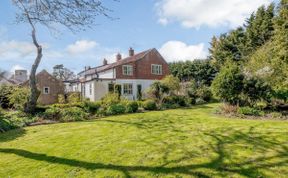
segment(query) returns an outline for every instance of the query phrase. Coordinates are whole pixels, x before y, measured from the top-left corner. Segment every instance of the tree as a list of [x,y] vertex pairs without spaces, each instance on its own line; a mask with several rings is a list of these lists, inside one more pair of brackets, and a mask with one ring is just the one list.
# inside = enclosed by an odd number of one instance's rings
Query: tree
[[75,75],[73,71],[72,71],[67,68],[65,68],[63,64],[59,65],[55,65],[53,68],[53,76],[63,81],[70,80],[75,78]]
[[170,96],[176,92],[179,91],[180,87],[180,82],[178,78],[171,75],[167,76],[163,79],[161,81],[157,81],[152,84],[148,90],[147,93],[151,98],[155,99],[158,105],[161,106],[165,97]]
[[29,79],[29,84],[31,93],[25,108],[25,111],[31,113],[35,111],[36,105],[37,100],[40,94],[36,86],[36,72],[39,65],[43,56],[42,51],[42,47],[38,40],[36,33],[38,26],[42,26],[46,27],[51,30],[54,30],[57,25],[63,26],[74,32],[76,32],[80,30],[84,30],[95,25],[95,17],[101,15],[108,17],[109,8],[108,9],[102,5],[102,1],[98,0],[70,0],[72,1],[64,0],[66,1],[60,0],[12,0],[13,4],[19,9],[16,15],[16,22],[21,23],[28,23],[30,26],[32,31],[31,35],[32,39],[34,45],[37,50],[37,56],[32,66]]
[[239,67],[235,62],[228,62],[222,69],[219,73],[214,80],[212,84],[212,91],[214,95],[223,101],[233,105],[237,105],[240,103],[242,90],[243,88],[243,82],[244,76]]
[[213,66],[211,63],[213,61],[209,60],[193,60],[195,61],[178,62],[170,63],[169,66],[172,75],[180,79],[181,82],[194,80],[198,83],[202,83],[206,85],[210,86],[212,81],[216,75],[217,71]]

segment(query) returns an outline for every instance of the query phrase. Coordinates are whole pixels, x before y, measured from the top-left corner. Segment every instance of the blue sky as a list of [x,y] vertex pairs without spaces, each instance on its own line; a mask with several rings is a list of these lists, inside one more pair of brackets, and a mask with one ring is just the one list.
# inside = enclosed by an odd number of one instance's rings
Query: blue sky
[[[57,64],[62,64],[76,72],[80,71],[86,66],[96,66],[102,63],[103,58],[107,58],[109,62],[115,62],[115,54],[119,52],[126,57],[129,47],[133,47],[136,53],[147,49],[154,48],[158,49],[167,61],[182,60],[192,60],[196,58],[204,58],[208,53],[209,43],[213,35],[218,35],[242,24],[249,14],[255,10],[261,5],[270,3],[273,0],[166,0],[120,0],[120,2],[114,2],[111,0],[105,0],[103,4],[113,10],[111,16],[119,18],[119,20],[112,20],[102,17],[95,18],[95,21],[99,24],[92,29],[75,34],[62,28],[61,34],[53,34],[44,28],[38,27],[38,35],[40,43],[44,45],[43,58],[39,70],[44,68],[51,71],[53,66]],[[28,24],[15,24],[14,22],[16,9],[12,6],[11,1],[0,1],[0,68],[10,71],[23,68],[29,70],[35,57],[35,49],[31,43],[30,30]]]

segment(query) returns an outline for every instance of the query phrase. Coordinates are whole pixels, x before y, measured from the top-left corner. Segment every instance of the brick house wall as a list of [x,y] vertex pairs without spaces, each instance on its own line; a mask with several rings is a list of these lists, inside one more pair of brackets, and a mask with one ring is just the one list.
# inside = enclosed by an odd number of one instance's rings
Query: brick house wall
[[[65,92],[65,86],[63,82],[57,79],[46,71],[47,70],[44,70],[42,71],[36,75],[36,83],[37,87],[40,92],[40,95],[37,102],[42,105],[45,105],[54,104],[58,102],[58,95],[60,94],[64,94]],[[27,87],[29,87],[29,80],[22,84],[22,86]],[[44,92],[44,88],[47,87],[49,88],[49,94],[45,94]]]
[[[41,93],[38,99],[38,102],[43,105],[47,105],[57,103],[58,101],[58,95],[60,94],[64,94],[64,86],[63,82],[57,79],[48,73],[47,71],[43,70],[42,72],[38,73],[36,77],[37,81],[37,87]],[[44,88],[46,87],[49,87],[49,94],[45,94],[44,92]]]
[[[120,65],[115,68],[116,70],[116,78],[119,79],[137,79],[156,80],[160,80],[164,78],[166,76],[170,74],[169,69],[169,67],[167,63],[157,50],[153,49],[152,51],[145,55],[145,57],[143,59],[128,63],[124,64],[125,65],[132,65],[133,69],[133,75],[123,75],[122,66],[124,65]],[[162,75],[156,75],[151,73],[151,65],[154,64],[162,65]]]

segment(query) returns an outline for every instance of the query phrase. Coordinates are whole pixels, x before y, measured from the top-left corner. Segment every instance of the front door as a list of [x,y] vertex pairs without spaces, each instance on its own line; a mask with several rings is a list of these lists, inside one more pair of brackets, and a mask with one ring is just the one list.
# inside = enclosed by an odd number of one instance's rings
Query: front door
[[137,85],[137,100],[142,100],[142,85],[138,84],[140,85]]

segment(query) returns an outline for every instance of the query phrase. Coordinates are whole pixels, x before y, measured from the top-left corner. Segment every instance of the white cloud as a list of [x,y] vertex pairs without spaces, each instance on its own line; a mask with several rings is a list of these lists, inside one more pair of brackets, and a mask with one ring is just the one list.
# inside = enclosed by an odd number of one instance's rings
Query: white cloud
[[207,57],[207,53],[205,50],[204,44],[202,43],[195,45],[189,45],[184,43],[180,41],[167,41],[159,50],[159,51],[164,58],[169,62],[177,61],[182,60],[187,60],[202,59]]
[[32,43],[21,41],[17,41],[14,40],[10,41],[5,41],[0,43],[0,57],[10,58],[25,57],[33,53],[35,53],[35,48]]
[[155,5],[159,14],[159,23],[165,25],[171,22],[180,22],[184,27],[193,28],[199,28],[204,25],[205,26],[214,27],[224,25],[224,26],[235,27],[243,24],[246,18],[261,5],[267,5],[274,0],[162,0]]
[[22,66],[18,64],[17,64],[13,66],[12,67],[10,70],[11,73],[14,73],[16,69],[17,70],[28,70]]
[[89,51],[99,45],[94,41],[84,40],[78,40],[80,41],[76,41],[74,44],[68,45],[68,47],[66,49],[68,53],[73,54],[79,54]]

